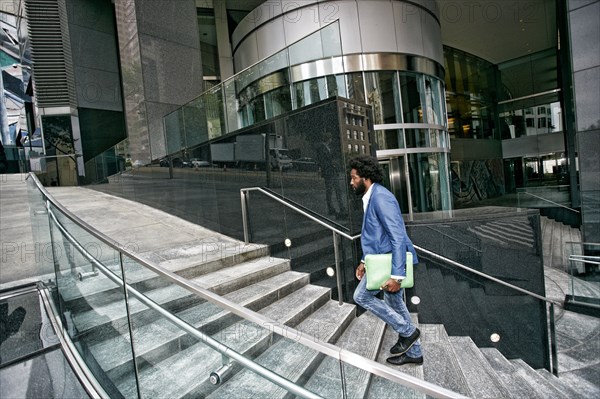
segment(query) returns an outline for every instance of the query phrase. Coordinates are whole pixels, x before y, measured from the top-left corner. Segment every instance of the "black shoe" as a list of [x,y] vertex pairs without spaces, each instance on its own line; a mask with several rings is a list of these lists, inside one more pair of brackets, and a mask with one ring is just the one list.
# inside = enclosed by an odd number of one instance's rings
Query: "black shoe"
[[423,358],[422,356],[415,358],[410,357],[405,354],[401,354],[403,355],[390,357],[386,359],[387,362],[393,365],[398,365],[398,366],[406,364],[415,364],[419,365],[423,364]]
[[420,331],[418,328],[408,337],[403,337],[399,335],[399,338],[397,342],[389,351],[393,354],[400,355],[406,353],[412,346],[420,336]]

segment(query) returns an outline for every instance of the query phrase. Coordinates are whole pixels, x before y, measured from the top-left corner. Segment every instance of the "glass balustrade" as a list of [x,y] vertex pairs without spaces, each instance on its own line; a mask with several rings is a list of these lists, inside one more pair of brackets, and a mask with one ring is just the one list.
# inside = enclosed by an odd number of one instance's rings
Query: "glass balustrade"
[[567,304],[571,304],[596,307],[600,306],[600,243],[567,242],[564,249],[564,257],[566,262],[567,270],[570,276],[569,287],[567,294]]
[[[249,281],[241,288],[231,286],[231,272],[218,262],[198,263],[196,277],[185,281],[190,265],[164,264],[162,268],[136,258],[134,248],[122,247],[78,221],[53,202],[48,200],[46,213],[35,213],[34,218],[44,215],[47,219],[56,283],[54,290],[55,307],[60,314],[64,331],[95,378],[110,397],[236,397],[269,393],[285,395],[287,391],[300,397],[347,397],[368,386],[368,380],[376,378],[390,384],[412,382],[411,377],[345,351],[328,343],[350,341],[353,335],[345,329],[355,317],[355,306],[331,301],[327,288],[311,286],[317,293],[319,305],[306,304],[306,291],[287,292],[285,287],[278,287],[265,297],[264,275],[255,276],[258,288]],[[446,396],[454,393],[424,382],[417,384],[424,393],[434,389]],[[328,381],[326,387],[321,384],[323,377]]]

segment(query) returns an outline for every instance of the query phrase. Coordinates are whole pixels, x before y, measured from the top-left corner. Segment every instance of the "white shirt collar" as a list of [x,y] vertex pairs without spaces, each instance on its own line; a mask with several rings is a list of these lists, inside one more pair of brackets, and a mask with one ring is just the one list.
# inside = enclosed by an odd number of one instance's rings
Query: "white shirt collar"
[[363,196],[362,198],[363,206],[363,211],[366,212],[370,198],[372,194],[372,189],[374,184],[371,184],[371,185],[367,191]]

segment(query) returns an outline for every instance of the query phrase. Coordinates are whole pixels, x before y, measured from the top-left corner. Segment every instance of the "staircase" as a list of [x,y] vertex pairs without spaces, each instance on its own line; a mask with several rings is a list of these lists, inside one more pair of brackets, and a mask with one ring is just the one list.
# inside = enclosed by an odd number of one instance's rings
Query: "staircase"
[[[153,225],[142,220],[145,214],[161,222],[154,239],[144,241],[138,238],[139,252],[160,260],[159,265],[204,288],[287,326],[384,364],[397,335],[368,312],[357,316],[356,306],[332,301],[330,288],[310,285],[310,270],[303,272],[291,270],[289,260],[269,256],[264,246],[236,247],[236,251],[222,251],[208,257],[193,247],[208,233],[191,226],[177,224],[165,214],[139,210],[139,204],[128,205],[120,200],[118,205],[102,207],[103,213],[94,227],[111,231],[113,221],[130,218],[132,225],[114,236],[128,240],[143,231],[146,236]],[[111,397],[135,397],[137,388],[134,370],[138,372],[140,392],[146,397],[288,397],[292,395],[259,376],[234,364],[232,375],[219,386],[210,384],[208,376],[223,364],[222,356],[194,337],[177,328],[157,313],[130,296],[129,306],[136,363],[132,362],[132,348],[122,291],[102,274],[80,281],[71,272],[72,265],[60,264],[64,274],[58,281],[64,318],[75,342]],[[417,313],[413,314],[414,321],[420,325],[425,362],[423,366],[409,365],[394,368],[400,371],[470,397],[528,397],[549,398],[598,396],[598,388],[570,375],[569,384],[543,370],[534,370],[518,359],[507,359],[493,348],[478,348],[461,328],[461,318],[468,317],[485,322],[486,311],[461,304],[462,298],[445,297],[436,308],[440,313],[454,314],[446,327],[419,319]],[[181,319],[225,345],[314,392],[328,398],[341,397],[340,363],[298,344],[292,335],[285,338],[273,334],[268,327],[254,324],[195,296],[145,268],[128,263],[124,266],[128,283]],[[385,398],[424,397],[424,395],[344,363],[343,371],[348,397]],[[439,275],[416,281],[417,287],[432,285],[459,287],[466,282]],[[178,230],[189,230],[190,242],[174,238]],[[121,270],[110,256],[104,261],[117,274]],[[106,217],[107,209],[119,209],[123,214],[118,217]],[[89,199],[73,202],[84,210]],[[229,238],[210,237],[210,245]],[[471,295],[476,299],[484,293],[473,289]],[[421,295],[422,302],[432,300],[432,296]],[[97,207],[103,196],[99,195],[93,200]],[[578,386],[578,392],[572,392],[569,386]],[[459,331],[449,336],[446,329]],[[162,245],[158,251],[150,252],[158,245]],[[117,202],[112,196],[107,202]]]
[[[331,300],[329,288],[310,285],[308,274],[290,270],[288,260],[266,257],[259,250],[242,255],[243,261],[232,265],[230,259],[212,265],[209,271],[196,267],[177,271],[199,285],[280,323],[383,364],[397,335],[368,312],[356,317],[356,306]],[[210,373],[222,365],[221,355],[177,328],[130,296],[129,309],[132,316],[134,344],[140,387],[144,397],[196,397],[235,398],[256,396],[285,398],[290,395],[283,389],[248,370],[235,367],[233,376],[217,387],[208,381]],[[283,338],[196,297],[149,274],[139,268],[130,278],[137,289],[201,331],[268,368],[320,395],[329,398],[341,396],[339,362],[299,344],[291,337]],[[543,371],[535,371],[518,359],[508,360],[493,348],[479,349],[470,338],[463,336],[448,336],[444,327],[438,324],[420,324],[425,361],[423,366],[409,365],[398,367],[401,371],[470,397],[536,397],[540,398],[585,397],[571,389],[559,379]],[[75,340],[94,360],[104,376],[100,380],[114,387],[110,396],[134,397],[137,388],[132,374],[133,364],[125,354],[131,352],[123,310],[116,288],[108,289],[107,279],[102,275],[79,282],[68,272],[58,284],[66,289],[61,290],[63,305],[78,333]],[[425,397],[418,393],[349,365],[344,365],[345,384],[350,396],[374,398]]]

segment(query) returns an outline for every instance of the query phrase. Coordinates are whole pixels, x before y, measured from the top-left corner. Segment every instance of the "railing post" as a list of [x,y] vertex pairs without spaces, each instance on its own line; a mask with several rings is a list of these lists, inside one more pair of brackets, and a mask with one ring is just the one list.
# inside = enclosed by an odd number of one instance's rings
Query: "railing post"
[[247,200],[246,202],[247,197],[246,196],[248,195],[246,191],[242,190],[240,190],[241,200],[241,206],[242,216],[243,228],[244,240],[245,244],[249,244],[248,218],[247,215]]
[[555,317],[554,304],[550,302],[550,342],[551,350],[552,364],[551,366],[553,374],[558,377],[558,370],[557,347],[556,340],[555,321]]
[[335,260],[336,276],[338,292],[339,301],[339,305],[342,306],[343,304],[343,296],[341,276],[341,272],[339,254],[339,238],[335,231],[333,233],[333,238],[334,252]]

